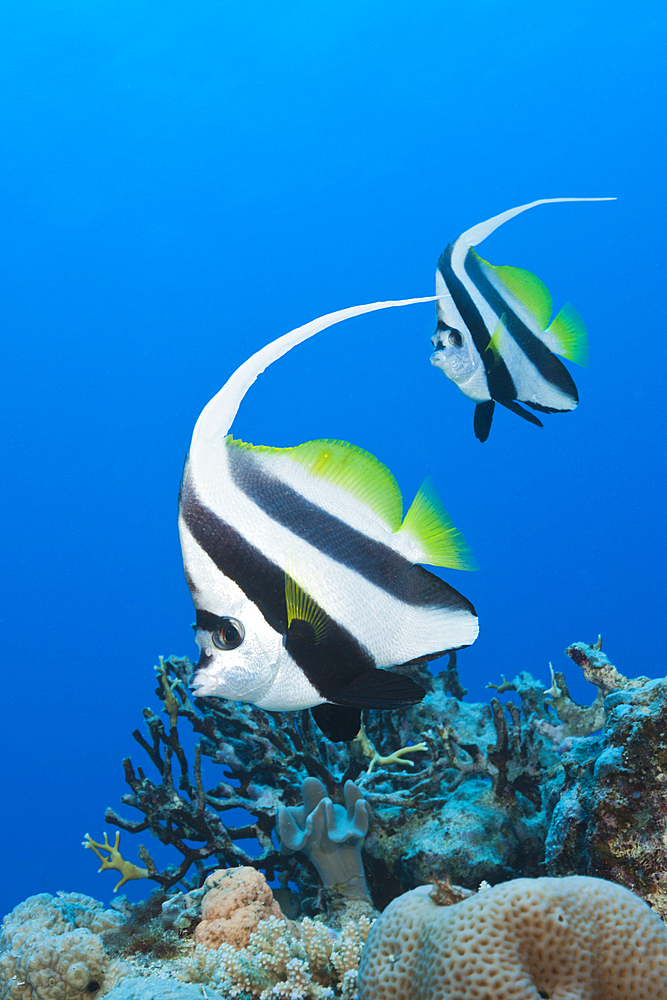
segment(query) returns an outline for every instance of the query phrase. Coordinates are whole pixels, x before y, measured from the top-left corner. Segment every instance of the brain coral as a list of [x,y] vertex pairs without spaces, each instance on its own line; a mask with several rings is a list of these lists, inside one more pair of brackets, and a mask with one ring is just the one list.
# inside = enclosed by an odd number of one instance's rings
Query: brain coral
[[119,925],[124,920],[118,913],[104,910],[102,904],[91,898],[77,893],[61,893],[56,897],[45,893],[27,898],[4,918],[0,935],[0,999],[5,1000],[74,1000],[101,995],[113,986],[126,971],[122,963],[108,961],[99,933]]
[[667,928],[647,904],[627,889],[598,878],[574,876],[565,878],[519,879],[498,885],[449,906],[437,906],[431,898],[431,886],[422,886],[395,899],[372,928],[359,968],[359,1000],[538,1000],[667,1000]]

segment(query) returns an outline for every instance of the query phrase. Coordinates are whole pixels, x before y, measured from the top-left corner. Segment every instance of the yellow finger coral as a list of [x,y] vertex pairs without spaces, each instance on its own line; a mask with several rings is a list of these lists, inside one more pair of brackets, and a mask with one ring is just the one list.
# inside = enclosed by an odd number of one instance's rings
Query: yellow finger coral
[[[149,873],[147,868],[140,867],[131,862],[125,860],[119,851],[120,831],[117,831],[114,845],[110,844],[106,833],[104,833],[104,844],[97,843],[86,833],[82,846],[93,851],[102,862],[98,872],[106,870],[115,870],[121,873],[121,878],[114,888],[114,893],[129,880],[148,878]],[[102,851],[109,855],[105,857]]]

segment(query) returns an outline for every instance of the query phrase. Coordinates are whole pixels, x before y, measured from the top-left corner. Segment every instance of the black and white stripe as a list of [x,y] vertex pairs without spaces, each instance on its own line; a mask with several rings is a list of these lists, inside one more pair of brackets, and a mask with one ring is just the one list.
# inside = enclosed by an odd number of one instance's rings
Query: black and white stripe
[[[420,701],[424,690],[407,676],[386,672],[393,666],[430,659],[473,642],[478,632],[474,607],[454,589],[418,564],[431,550],[428,532],[421,536],[414,520],[397,527],[384,502],[396,496],[390,491],[379,505],[321,472],[312,471],[285,449],[255,449],[226,437],[244,393],[264,368],[303,340],[334,323],[362,313],[425,300],[404,300],[355,307],[325,316],[269,344],[241,366],[204,409],[197,422],[183,476],[179,505],[179,525],[185,573],[198,614],[196,639],[202,653],[194,680],[195,693],[251,702],[272,712],[314,708],[321,723],[345,738],[357,734],[359,708],[370,707],[391,708]],[[242,640],[227,649],[217,628],[230,618],[241,626]],[[381,475],[371,488],[384,489]]]
[[[269,627],[282,636],[288,653],[323,698],[341,705],[357,705],[362,697],[367,707],[391,707],[415,700],[416,688],[411,680],[382,672],[382,668],[433,658],[472,642],[477,632],[475,612],[471,603],[447,583],[391,548],[347,524],[261,468],[261,453],[228,449],[231,478],[257,512],[246,519],[257,524],[260,512],[274,523],[267,531],[265,524],[257,535],[282,537],[286,552],[293,554],[288,567],[302,568],[301,577],[309,581],[308,591],[330,621],[325,644],[310,643],[295,634],[290,642],[285,593],[285,562],[276,546],[266,551],[202,500],[186,466],[180,504],[181,528],[211,560],[221,577],[232,582],[261,613]],[[347,580],[354,584],[353,602],[327,601],[327,592],[344,586]],[[312,576],[305,572],[306,552],[312,562],[314,550],[323,557]],[[194,604],[211,603],[205,588],[203,594],[193,591]],[[215,614],[230,613],[220,605],[205,610]]]
[[[446,248],[439,260],[436,280],[438,325],[432,340],[435,350],[431,360],[476,404],[475,433],[483,441],[488,436],[495,403],[499,403],[536,425],[542,426],[539,419],[518,404],[523,403],[538,411],[546,413],[566,412],[576,407],[579,399],[575,384],[567,369],[553,352],[554,341],[522,302],[517,299],[497,276],[492,268],[479,258],[472,248],[505,222],[530,208],[553,201],[608,200],[608,199],[544,199],[510,210],[470,229]],[[491,341],[501,323],[502,337],[499,344]]]

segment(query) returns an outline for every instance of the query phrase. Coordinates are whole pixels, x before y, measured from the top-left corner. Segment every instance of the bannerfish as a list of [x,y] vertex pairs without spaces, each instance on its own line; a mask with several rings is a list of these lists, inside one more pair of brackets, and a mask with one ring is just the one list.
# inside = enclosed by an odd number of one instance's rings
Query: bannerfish
[[616,200],[612,198],[557,198],[539,200],[509,210],[471,228],[448,246],[439,259],[436,275],[437,309],[437,328],[431,340],[434,350],[430,360],[475,403],[474,430],[476,437],[483,442],[488,438],[496,402],[537,426],[544,426],[537,416],[520,406],[520,402],[544,413],[567,412],[578,406],[578,394],[574,381],[556,354],[583,366],[588,363],[587,333],[583,321],[571,304],[566,304],[551,322],[552,298],[542,281],[530,272],[519,268],[492,265],[478,256],[473,248],[508,220],[535,206],[558,202]]
[[391,709],[419,702],[426,692],[409,675],[390,672],[388,668],[427,661],[473,643],[479,629],[472,603],[420,564],[473,569],[471,552],[446,513],[433,486],[427,479],[403,518],[401,493],[391,472],[371,454],[345,441],[317,440],[286,448],[254,446],[235,439],[228,433],[245,392],[267,366],[308,337],[347,318],[380,309],[433,300],[429,297],[362,305],[328,314],[270,343],[242,364],[200,414],[185,463],[179,499],[179,527],[185,574],[196,610],[195,640],[201,652],[192,683],[195,694],[252,703],[271,712],[311,709],[318,726],[333,740],[352,740],[358,733],[363,708]]

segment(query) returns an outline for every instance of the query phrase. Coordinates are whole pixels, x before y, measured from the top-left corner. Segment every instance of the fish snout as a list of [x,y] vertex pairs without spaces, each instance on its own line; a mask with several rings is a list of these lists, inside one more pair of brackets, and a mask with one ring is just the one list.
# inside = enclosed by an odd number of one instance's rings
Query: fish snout
[[203,670],[210,666],[213,660],[213,655],[212,651],[209,652],[208,648],[205,647],[201,649],[200,656],[195,668],[196,671]]

